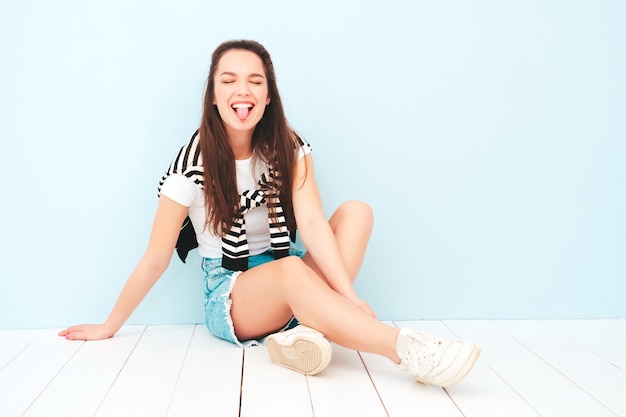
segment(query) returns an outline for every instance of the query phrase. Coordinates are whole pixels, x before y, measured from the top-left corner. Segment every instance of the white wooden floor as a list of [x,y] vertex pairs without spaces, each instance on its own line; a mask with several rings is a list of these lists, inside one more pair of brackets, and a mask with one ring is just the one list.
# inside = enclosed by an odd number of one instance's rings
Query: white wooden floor
[[483,346],[481,358],[470,375],[455,387],[444,389],[418,384],[400,372],[386,359],[352,351],[333,345],[333,360],[326,370],[314,377],[307,377],[270,364],[265,347],[255,347],[244,350],[212,337],[202,325],[124,327],[114,339],[96,342],[67,341],[57,336],[55,330],[0,330],[0,417],[23,416],[134,416],[218,416],[455,416],[476,417],[551,416],[626,416],[626,320],[596,320],[591,321],[459,321],[395,322],[399,326],[425,330],[434,334],[471,340]]

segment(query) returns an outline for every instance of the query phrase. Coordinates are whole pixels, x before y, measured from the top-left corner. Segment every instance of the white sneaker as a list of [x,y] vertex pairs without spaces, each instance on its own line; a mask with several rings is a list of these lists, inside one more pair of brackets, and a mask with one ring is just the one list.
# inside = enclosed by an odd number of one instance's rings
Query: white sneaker
[[319,332],[313,329],[303,325],[298,325],[292,329],[267,336],[266,341],[267,350],[272,361],[276,364],[306,375],[314,375],[320,372],[329,364],[332,354],[332,348],[330,342]]
[[400,369],[414,377],[418,382],[446,387],[455,384],[465,377],[472,368],[480,353],[480,347],[472,343],[456,341],[437,337],[421,332],[417,332],[403,328],[398,336],[397,349],[398,353],[401,358]]

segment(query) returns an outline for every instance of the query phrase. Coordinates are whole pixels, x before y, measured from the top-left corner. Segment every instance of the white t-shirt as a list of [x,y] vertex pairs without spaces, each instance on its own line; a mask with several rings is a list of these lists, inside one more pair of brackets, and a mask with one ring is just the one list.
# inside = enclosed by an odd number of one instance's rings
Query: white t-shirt
[[[160,189],[160,194],[164,195],[180,204],[189,208],[189,217],[196,232],[199,253],[202,257],[211,258],[222,258],[222,244],[221,237],[213,235],[209,230],[205,229],[205,221],[206,211],[204,205],[204,191],[189,178],[182,174],[170,174],[164,181]],[[244,216],[250,255],[256,255],[271,249],[269,227],[267,217],[267,207],[264,205],[251,210]],[[258,188],[257,182],[262,174],[267,168],[266,164],[252,157],[245,160],[236,160],[237,189],[240,194],[246,190]],[[307,144],[299,148],[298,159],[302,158],[307,154],[311,153],[311,148]]]

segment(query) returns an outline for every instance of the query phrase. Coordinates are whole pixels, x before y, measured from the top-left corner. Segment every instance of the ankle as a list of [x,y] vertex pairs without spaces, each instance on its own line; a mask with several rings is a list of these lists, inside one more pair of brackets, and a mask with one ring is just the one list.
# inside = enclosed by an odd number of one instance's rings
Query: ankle
[[390,348],[387,356],[393,363],[397,364],[401,364],[401,357],[399,353],[403,351],[398,349],[402,347],[403,343],[404,336],[402,336],[400,329],[396,328],[392,328]]

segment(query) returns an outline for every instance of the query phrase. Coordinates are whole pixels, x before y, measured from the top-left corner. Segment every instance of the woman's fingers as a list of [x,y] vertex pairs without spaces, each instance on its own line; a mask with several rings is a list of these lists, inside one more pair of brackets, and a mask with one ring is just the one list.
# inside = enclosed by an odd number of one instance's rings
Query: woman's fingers
[[76,326],[72,326],[66,329],[59,332],[58,335],[64,337],[68,340],[97,340],[106,339],[112,337],[112,335],[107,333],[103,325],[78,325]]

